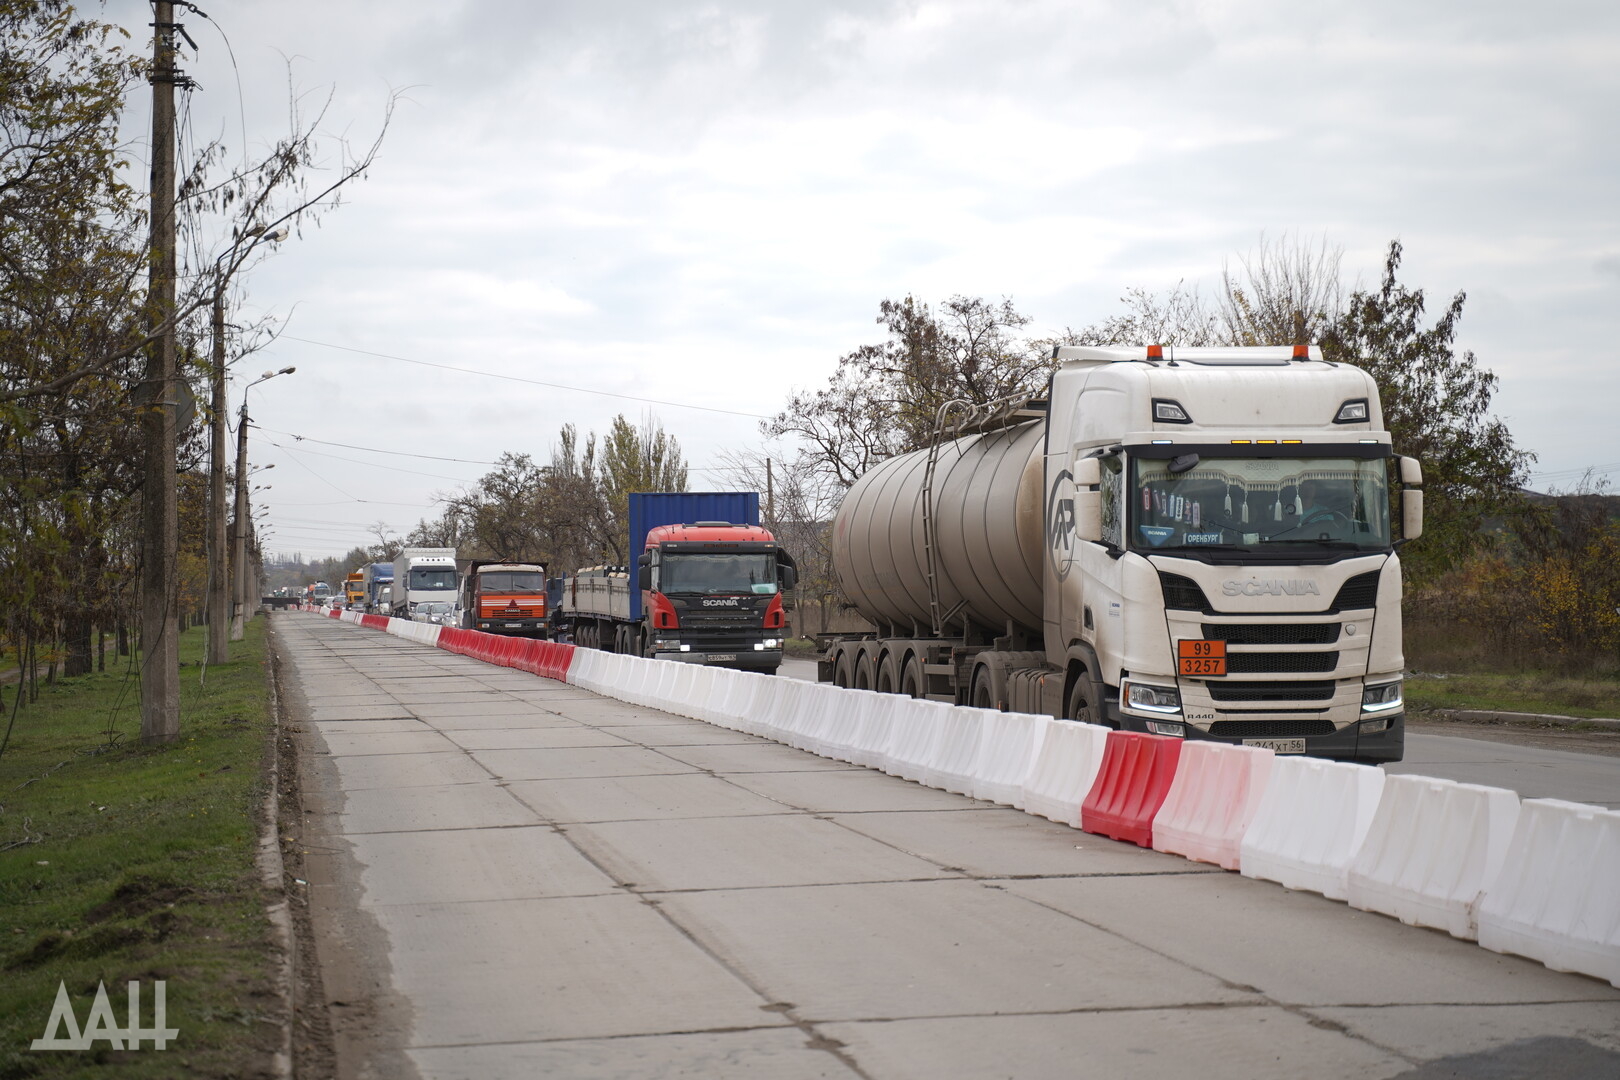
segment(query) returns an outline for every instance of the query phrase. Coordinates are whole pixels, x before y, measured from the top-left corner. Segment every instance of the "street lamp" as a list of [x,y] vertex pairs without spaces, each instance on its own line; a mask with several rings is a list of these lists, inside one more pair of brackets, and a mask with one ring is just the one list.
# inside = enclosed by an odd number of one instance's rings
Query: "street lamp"
[[267,371],[244,388],[242,405],[239,414],[235,490],[234,583],[235,602],[231,618],[230,641],[242,641],[245,630],[245,615],[249,601],[246,567],[246,543],[249,524],[247,514],[247,435],[250,421],[247,409],[248,393],[254,386],[277,376],[294,373],[297,368],[289,366],[278,371]]
[[[209,575],[211,584],[208,615],[208,663],[224,663],[228,658],[226,638],[221,631],[228,618],[226,559],[227,540],[225,506],[226,388],[224,293],[232,275],[253,248],[265,241],[278,242],[286,238],[289,229],[283,225],[269,231],[260,225],[248,229],[245,235],[252,240],[244,247],[233,246],[214,261],[212,406],[213,418],[211,434],[210,493],[211,540],[209,555]],[[228,270],[221,264],[233,254],[237,257]],[[240,638],[233,633],[231,640]]]

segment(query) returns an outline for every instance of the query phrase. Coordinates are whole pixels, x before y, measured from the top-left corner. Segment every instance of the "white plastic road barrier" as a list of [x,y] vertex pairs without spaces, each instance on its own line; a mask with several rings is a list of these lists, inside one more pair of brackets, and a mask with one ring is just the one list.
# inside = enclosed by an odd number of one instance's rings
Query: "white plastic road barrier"
[[1232,870],[1239,870],[1241,842],[1266,788],[1275,754],[1272,750],[1199,740],[1184,742],[1172,784],[1152,824],[1152,848]]
[[1518,822],[1498,876],[1486,890],[1479,909],[1479,943],[1486,948],[1536,959],[1553,970],[1578,972],[1606,980],[1620,989],[1620,811],[1550,799],[1523,800]]
[[833,729],[843,690],[831,684],[804,683],[805,690],[801,692],[801,702],[793,717],[793,728],[789,741],[791,745],[821,756],[828,756],[829,736]]
[[1275,881],[1288,888],[1313,891],[1333,899],[1346,899],[1348,867],[1362,844],[1380,800],[1385,782],[1385,772],[1375,767],[1310,758],[1287,756],[1275,758],[1265,793],[1240,846],[1240,870],[1244,876]]
[[603,675],[611,655],[592,650],[577,649],[576,647],[566,674],[566,683],[599,693],[603,691]]
[[730,668],[706,667],[703,676],[694,686],[694,697],[689,703],[691,716],[707,723],[715,723],[720,714],[721,709],[733,683],[741,678],[743,673]]
[[815,753],[814,733],[820,706],[818,686],[801,680],[787,680],[791,684],[780,698],[776,719],[773,725],[771,737],[792,746]]
[[973,768],[974,786],[971,793],[974,798],[1024,809],[1024,784],[1029,775],[1046,729],[1042,721],[1050,718],[1030,714],[993,712],[987,717],[978,758]]
[[991,710],[953,706],[940,722],[939,732],[932,748],[932,753],[923,771],[922,784],[957,794],[971,795],[975,782],[973,771],[978,761],[987,715],[1000,715]]
[[769,680],[768,684],[751,704],[749,715],[745,717],[740,730],[769,738],[775,738],[785,714],[797,700],[793,687],[799,680],[776,677]]
[[1079,828],[1081,807],[1095,780],[1103,759],[1108,729],[1101,726],[1042,717],[1039,749],[1024,785],[1023,799],[1025,812]]
[[1517,793],[1509,790],[1412,775],[1395,775],[1387,777],[1382,798],[1364,842],[1349,868],[1347,898],[1352,907],[1388,914],[1406,923],[1442,929],[1461,939],[1478,939],[1477,909],[1483,891],[1496,881],[1521,810]]
[[854,730],[848,755],[845,759],[850,763],[888,772],[888,754],[894,717],[901,699],[893,695],[874,691],[852,690],[852,694],[861,695],[856,705]]
[[911,781],[921,782],[934,753],[945,716],[944,710],[952,710],[953,706],[921,699],[901,698],[894,715],[885,771]]
[[716,706],[711,722],[733,730],[739,729],[742,716],[747,715],[751,703],[763,688],[762,684],[771,677],[751,672],[732,672],[735,677],[727,681],[723,696]]
[[822,755],[838,760],[852,762],[860,731],[860,724],[864,710],[868,708],[868,697],[882,697],[872,691],[839,689],[828,697],[830,718],[822,737]]

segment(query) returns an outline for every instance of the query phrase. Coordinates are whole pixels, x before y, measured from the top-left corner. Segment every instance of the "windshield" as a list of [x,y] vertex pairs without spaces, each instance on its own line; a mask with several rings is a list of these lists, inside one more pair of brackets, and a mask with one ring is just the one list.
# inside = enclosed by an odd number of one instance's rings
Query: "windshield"
[[544,593],[545,587],[543,571],[496,571],[477,573],[478,590],[484,593],[505,593],[538,594]]
[[748,553],[691,553],[664,554],[660,567],[659,588],[664,594],[773,594],[777,591],[774,554],[768,552]]
[[1168,460],[1133,458],[1131,483],[1125,495],[1129,502],[1129,545],[1138,550],[1237,548],[1270,553],[1312,550],[1374,551],[1390,548],[1389,501],[1385,459],[1315,457],[1307,458],[1204,458],[1188,472],[1172,476]]
[[409,571],[408,586],[410,590],[454,590],[456,586],[456,573],[453,568],[413,568]]

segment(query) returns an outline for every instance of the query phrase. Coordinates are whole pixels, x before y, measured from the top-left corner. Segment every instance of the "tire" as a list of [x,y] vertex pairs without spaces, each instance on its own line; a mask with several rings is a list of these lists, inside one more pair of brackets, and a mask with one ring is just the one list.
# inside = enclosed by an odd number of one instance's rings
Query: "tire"
[[839,649],[834,662],[832,684],[841,688],[851,688],[853,684],[852,664],[848,650]]
[[972,707],[983,709],[996,709],[991,690],[991,676],[988,667],[980,667],[976,673],[973,683],[971,698]]
[[920,657],[914,655],[906,660],[900,679],[900,687],[899,692],[915,700],[924,697],[926,692],[926,684]]
[[900,682],[899,657],[893,653],[885,653],[876,663],[874,671],[875,675],[875,681],[874,688],[880,693],[900,693]]
[[863,651],[857,657],[853,666],[852,677],[855,689],[868,690],[875,690],[876,686],[875,669],[874,661],[869,653]]
[[1068,694],[1065,712],[1065,718],[1071,721],[1102,725],[1106,726],[1099,689],[1088,671],[1082,668]]

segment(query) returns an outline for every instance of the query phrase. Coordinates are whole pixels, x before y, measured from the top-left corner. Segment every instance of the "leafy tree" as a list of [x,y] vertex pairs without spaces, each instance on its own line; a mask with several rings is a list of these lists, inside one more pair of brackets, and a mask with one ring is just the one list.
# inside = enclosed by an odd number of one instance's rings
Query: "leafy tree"
[[1516,448],[1505,424],[1489,412],[1498,379],[1469,351],[1457,352],[1454,345],[1466,294],[1457,292],[1431,327],[1424,325],[1426,300],[1422,289],[1413,290],[1395,280],[1403,252],[1399,241],[1391,242],[1378,288],[1357,291],[1348,299],[1343,314],[1326,329],[1321,342],[1324,358],[1355,364],[1368,370],[1378,384],[1384,419],[1398,451],[1422,460],[1425,484],[1425,535],[1402,555],[1410,576],[1419,582],[1457,564],[1490,541],[1489,520],[1519,511],[1520,495],[1533,456]]
[[649,414],[638,429],[621,414],[614,418],[602,443],[598,477],[598,486],[611,523],[603,539],[614,564],[627,564],[631,559],[633,538],[629,537],[628,497],[631,492],[679,492],[687,490],[687,469],[678,442]]
[[955,400],[978,404],[1038,389],[1050,372],[1049,344],[1017,336],[1030,321],[1008,298],[997,302],[962,296],[951,297],[936,311],[909,295],[903,301],[882,300],[876,321],[888,331],[887,341],[863,346],[840,358],[837,369],[825,389],[793,394],[783,411],[761,425],[767,437],[794,436],[808,446],[808,464],[844,489],[872,466],[887,457],[928,445],[942,405]]

